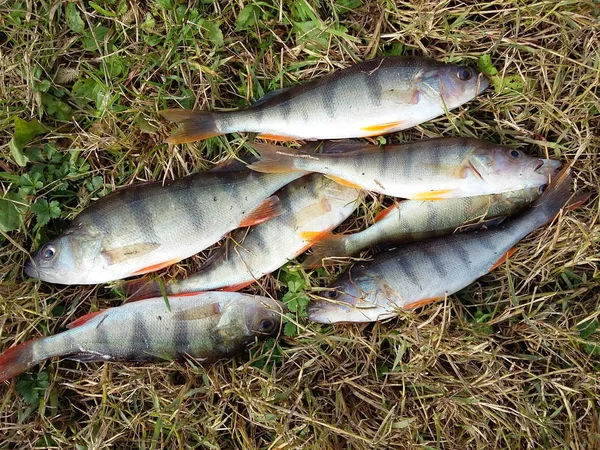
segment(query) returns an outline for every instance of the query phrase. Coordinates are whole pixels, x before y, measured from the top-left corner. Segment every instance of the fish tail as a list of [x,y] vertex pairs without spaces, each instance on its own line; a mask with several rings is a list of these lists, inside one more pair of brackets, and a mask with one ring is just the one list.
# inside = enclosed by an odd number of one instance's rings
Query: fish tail
[[306,258],[302,264],[304,267],[311,268],[320,267],[323,265],[331,265],[336,263],[331,257],[345,257],[350,256],[346,243],[346,236],[340,235],[328,234],[322,238],[311,247],[312,253]]
[[181,109],[168,109],[159,112],[167,120],[177,123],[180,127],[165,141],[169,143],[176,144],[187,143],[225,134],[224,132],[220,131],[217,122],[218,113],[207,111],[196,111]]
[[18,375],[42,361],[34,356],[34,348],[38,339],[33,339],[10,348],[0,355],[0,382],[3,382],[12,378]]
[[160,283],[158,281],[145,277],[124,281],[117,286],[117,289],[127,297],[127,303],[150,298],[161,297],[162,295]]
[[572,179],[569,166],[565,166],[553,179],[541,196],[533,203],[530,209],[523,217],[533,221],[535,227],[541,226],[553,220],[556,216],[569,200],[571,196]]
[[309,157],[309,155],[299,150],[293,149],[287,147],[263,143],[255,143],[250,144],[260,153],[261,157],[258,161],[248,166],[251,169],[259,172],[270,173],[284,173],[302,171],[296,167],[297,159],[305,157]]

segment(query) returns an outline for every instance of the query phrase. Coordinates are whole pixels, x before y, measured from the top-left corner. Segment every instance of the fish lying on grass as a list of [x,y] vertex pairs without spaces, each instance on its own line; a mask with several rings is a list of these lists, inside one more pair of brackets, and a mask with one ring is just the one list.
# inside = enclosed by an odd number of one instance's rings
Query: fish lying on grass
[[204,363],[233,356],[258,339],[276,334],[280,328],[283,306],[280,302],[264,297],[236,293],[209,292],[187,297],[170,297],[168,307],[164,297],[135,302],[85,315],[72,323],[69,330],[53,336],[30,340],[9,349],[0,355],[0,382],[7,380],[47,359],[59,356],[82,362],[107,361],[127,361],[182,360],[189,357]]
[[400,309],[411,309],[441,299],[467,286],[505,261],[514,251],[514,246],[533,230],[553,220],[569,198],[572,182],[568,168],[565,168],[553,181],[539,199],[524,213],[510,222],[485,231],[459,233],[445,237],[407,245],[395,250],[377,255],[373,261],[356,264],[335,282],[325,296],[328,300],[322,300],[311,303],[308,308],[309,319],[320,323],[351,322],[367,322],[381,320],[397,315]]
[[[295,181],[277,193],[284,213],[269,221],[255,226],[248,230],[238,230],[227,241],[228,245],[221,247],[198,272],[185,279],[171,281],[163,286],[167,294],[178,294],[223,288],[229,291],[238,290],[282,266],[302,253],[319,239],[350,216],[356,208],[359,193],[356,189],[344,187],[318,174],[314,174]],[[160,281],[143,278],[126,282],[120,287],[129,298],[144,298],[161,295]]]
[[247,170],[237,171],[213,171],[196,174],[165,183],[155,182],[140,184],[118,190],[95,202],[76,217],[68,228],[56,239],[43,245],[26,266],[26,274],[45,281],[63,284],[92,284],[106,282],[155,271],[202,251],[219,240],[233,229],[263,222],[282,213],[278,198],[271,194],[303,174],[264,176]]
[[[378,214],[373,225],[361,232],[343,235],[328,234],[320,239],[312,248],[312,253],[303,263],[306,268],[335,263],[334,257],[347,257],[384,243],[397,244],[404,244],[450,234],[462,226],[470,227],[484,225],[490,226],[506,217],[515,215],[536,199],[545,188],[545,184],[540,186],[497,194],[432,201],[410,200],[401,201],[385,209]],[[479,220],[484,222],[474,223]]]
[[499,193],[542,185],[562,166],[559,161],[542,159],[528,156],[516,149],[511,149],[472,138],[441,138],[413,142],[401,145],[392,145],[381,148],[361,143],[346,144],[347,151],[334,154],[316,154],[265,143],[252,143],[253,147],[261,154],[262,159],[247,166],[254,170],[271,173],[283,173],[291,171],[317,172],[345,185],[396,197],[420,200],[433,200]]
[[489,80],[468,67],[442,63],[425,58],[413,57],[384,57],[363,62],[307,83],[271,92],[247,109],[227,112],[218,112],[179,110],[167,110],[160,112],[164,117],[180,124],[180,129],[173,133],[168,142],[179,144],[235,132],[257,132],[264,138],[279,140],[308,139],[325,139],[374,136],[409,128],[434,118],[471,100],[488,87]]

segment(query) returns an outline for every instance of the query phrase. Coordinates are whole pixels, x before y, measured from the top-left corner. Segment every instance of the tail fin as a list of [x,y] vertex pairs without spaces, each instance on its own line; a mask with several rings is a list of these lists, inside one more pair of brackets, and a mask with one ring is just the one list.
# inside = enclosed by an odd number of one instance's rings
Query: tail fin
[[329,234],[317,242],[312,247],[312,253],[306,258],[302,264],[304,267],[311,268],[319,267],[323,265],[328,265],[335,264],[335,261],[329,258],[336,257],[345,257],[350,256],[346,248],[346,236]]
[[292,149],[287,147],[263,143],[254,142],[250,145],[257,150],[262,158],[247,167],[258,172],[273,173],[284,173],[302,171],[296,168],[296,162],[298,158],[310,158],[310,155],[300,150]]
[[127,297],[127,303],[150,298],[161,297],[162,295],[160,284],[157,280],[146,277],[124,281],[117,286],[117,289]]
[[34,359],[33,350],[35,343],[38,339],[32,339],[9,349],[0,355],[0,382],[3,382],[12,378],[41,362],[42,361]]
[[205,111],[196,111],[180,109],[168,109],[159,112],[164,118],[180,125],[179,129],[172,133],[166,142],[176,144],[191,142],[225,134],[218,130],[216,122],[216,113]]
[[532,205],[529,211],[523,216],[535,220],[535,227],[540,226],[553,220],[554,218],[570,199],[571,195],[572,179],[569,166],[567,164],[552,180],[548,187],[543,193]]

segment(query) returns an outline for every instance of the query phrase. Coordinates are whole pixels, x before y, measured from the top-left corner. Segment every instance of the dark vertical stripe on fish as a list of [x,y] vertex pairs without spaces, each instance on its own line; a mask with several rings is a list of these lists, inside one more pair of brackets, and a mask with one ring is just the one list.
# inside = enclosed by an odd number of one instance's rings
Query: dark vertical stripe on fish
[[334,119],[336,112],[335,104],[335,100],[336,96],[335,91],[336,84],[335,83],[328,87],[322,89],[322,102],[328,117]]
[[[151,360],[156,350],[152,345],[150,341],[149,333],[144,320],[145,314],[137,313],[132,317],[133,327],[133,332],[129,342],[126,343],[120,342],[116,344],[125,348],[129,347],[130,354],[124,356],[128,359],[135,361]],[[160,315],[160,312],[152,312],[150,313]],[[166,356],[158,354],[157,356]]]
[[463,263],[465,267],[469,268],[472,264],[471,257],[470,259],[470,254],[464,246],[462,242],[457,242],[455,246],[453,248],[455,253],[459,260]]
[[448,272],[443,261],[441,259],[436,249],[426,248],[426,252],[424,254],[440,277],[446,277],[448,274]]
[[379,71],[376,71],[374,74],[370,75],[367,73],[364,75],[363,80],[369,93],[369,96],[373,105],[379,107],[381,106],[382,102],[382,86],[380,80]]
[[178,359],[182,359],[191,351],[189,350],[191,336],[188,321],[180,320],[176,322],[173,336],[174,346],[176,350],[176,354]]
[[149,203],[146,199],[143,189],[131,189],[131,193],[134,201],[131,203],[130,212],[143,240],[146,242],[159,242],[156,232],[152,211],[149,207]]

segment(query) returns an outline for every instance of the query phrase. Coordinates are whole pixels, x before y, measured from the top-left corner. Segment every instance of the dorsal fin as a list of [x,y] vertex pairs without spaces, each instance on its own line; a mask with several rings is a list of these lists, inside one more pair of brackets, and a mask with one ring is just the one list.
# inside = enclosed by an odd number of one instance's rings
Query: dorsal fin
[[286,87],[271,91],[267,93],[253,103],[252,107],[264,106],[268,106],[269,103],[275,103],[281,100],[281,95],[285,92],[290,90],[293,86]]

